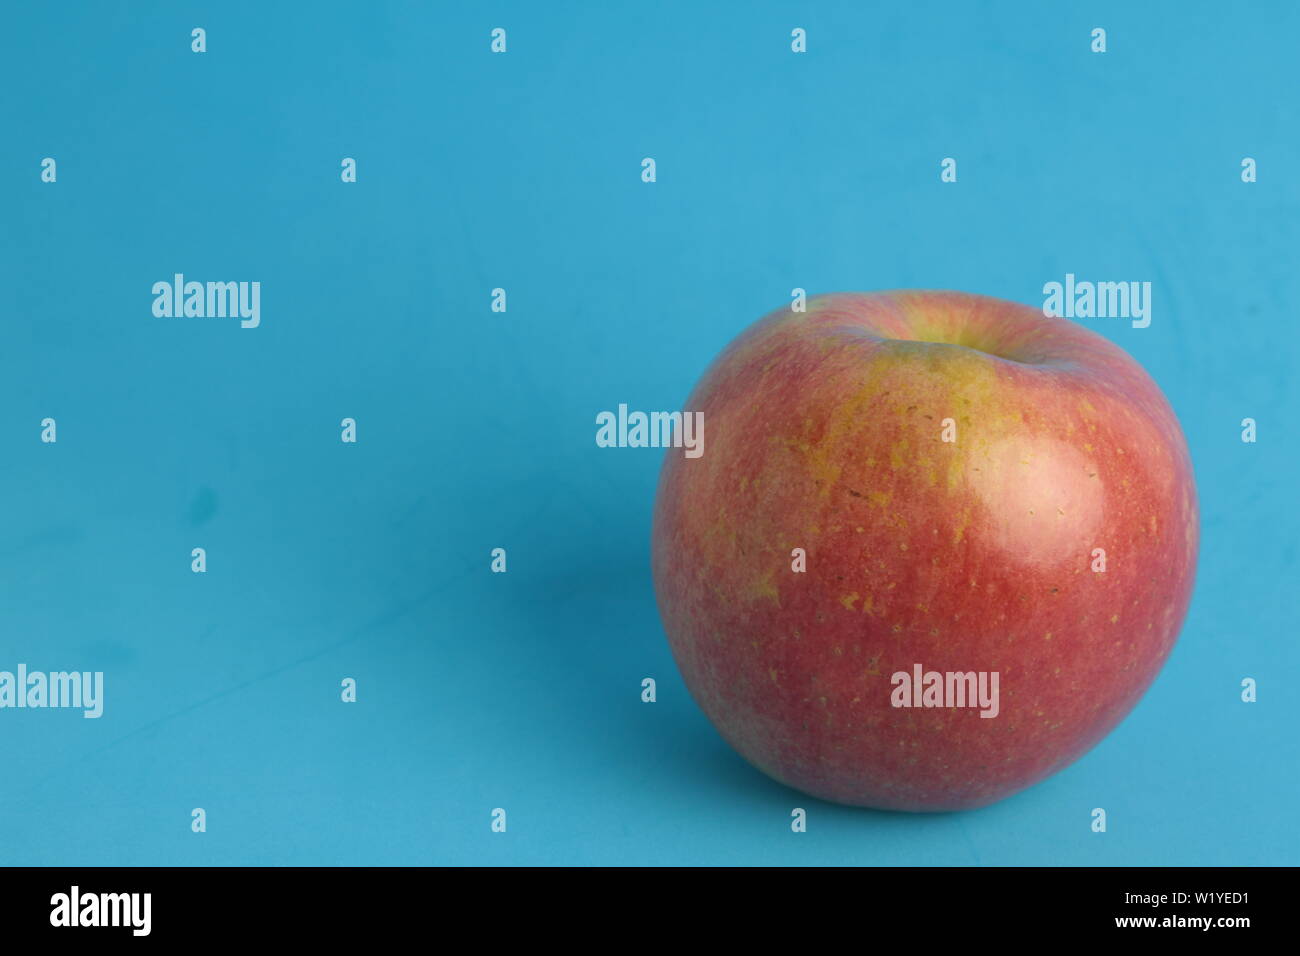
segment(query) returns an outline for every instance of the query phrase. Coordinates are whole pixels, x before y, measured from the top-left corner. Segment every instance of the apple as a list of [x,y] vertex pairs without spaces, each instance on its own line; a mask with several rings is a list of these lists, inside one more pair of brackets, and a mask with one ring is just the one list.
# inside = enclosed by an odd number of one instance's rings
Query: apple
[[703,414],[710,438],[702,458],[666,453],[654,508],[652,563],[657,600],[671,649],[689,691],[723,738],[754,766],[796,790],[836,803],[908,811],[947,811],[982,806],[1018,792],[1070,764],[1099,742],[1136,705],[1172,649],[1188,608],[1198,548],[1198,513],[1192,466],[1178,421],[1153,379],[1119,347],[1080,325],[1024,305],[958,292],[898,291],[816,296],[802,313],[783,308],[745,330],[708,369],[686,406]]

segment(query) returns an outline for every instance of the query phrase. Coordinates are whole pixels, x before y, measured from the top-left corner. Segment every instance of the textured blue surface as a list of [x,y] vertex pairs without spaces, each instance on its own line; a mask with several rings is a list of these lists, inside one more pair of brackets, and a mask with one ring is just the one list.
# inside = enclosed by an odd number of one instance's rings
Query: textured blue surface
[[[579,4],[162,4],[102,3],[13,7],[0,40],[0,320],[0,666],[105,671],[106,713],[0,710],[0,862],[45,864],[541,863],[1202,864],[1297,862],[1296,540],[1298,235],[1296,5],[1084,4]],[[1204,526],[1198,587],[1183,635],[1162,675],[1130,718],[1081,762],[1029,791],[982,811],[921,818],[816,803],[766,779],[727,748],[683,690],[661,630],[649,577],[649,523],[661,451],[597,449],[593,421],[601,409],[678,409],[703,368],[749,321],[789,301],[790,291],[956,288],[1036,304],[1065,275],[1153,282],[1152,326],[1098,318],[1085,323],[1129,350],[1162,386],[1183,423],[1197,468]],[[153,317],[151,286],[178,271],[196,280],[260,280],[262,323]],[[790,833],[790,807],[809,808],[808,833]],[[509,573],[489,574],[489,551],[508,548]],[[641,677],[659,679],[659,702],[640,703]],[[1238,701],[1243,676],[1259,680],[1259,703]],[[958,158],[959,182],[940,184],[939,161]],[[491,28],[508,29],[508,53],[489,53]],[[1106,807],[1110,832],[1091,833],[1089,811]],[[791,28],[807,29],[809,53],[790,53]],[[358,680],[359,702],[339,702],[341,678]],[[358,420],[358,444],[339,441],[341,418]],[[357,158],[359,182],[340,182],[341,158]],[[191,548],[207,548],[208,573],[190,572]],[[38,440],[44,417],[58,419],[57,444]],[[1244,156],[1259,161],[1259,182],[1240,182]],[[492,808],[508,810],[508,832],[489,832]],[[1246,416],[1259,420],[1258,444],[1239,440]],[[207,29],[207,53],[190,52],[191,28]],[[1108,29],[1108,53],[1088,50],[1096,26]],[[657,159],[658,182],[641,182],[641,157]],[[496,286],[508,289],[508,313],[488,309]],[[207,810],[208,832],[191,833],[191,808]],[[39,181],[45,156],[58,160],[57,183]]]

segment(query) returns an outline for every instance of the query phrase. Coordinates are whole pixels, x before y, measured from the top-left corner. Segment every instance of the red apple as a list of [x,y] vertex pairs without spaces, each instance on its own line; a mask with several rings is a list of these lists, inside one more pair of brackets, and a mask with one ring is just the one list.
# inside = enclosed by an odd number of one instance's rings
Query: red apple
[[[703,456],[666,453],[654,514],[653,569],[659,607],[675,659],[693,696],[726,741],[763,772],[812,796],[847,804],[918,812],[979,807],[1017,792],[1075,761],[1115,727],[1149,686],[1172,648],[1188,607],[1198,546],[1198,506],[1189,455],[1177,420],[1154,381],[1121,348],[1077,324],[1026,306],[963,293],[914,291],[814,297],[803,314],[784,309],[748,328],[711,366],[687,403],[708,426]],[[950,673],[997,680],[998,707],[962,705],[954,691],[977,685]]]

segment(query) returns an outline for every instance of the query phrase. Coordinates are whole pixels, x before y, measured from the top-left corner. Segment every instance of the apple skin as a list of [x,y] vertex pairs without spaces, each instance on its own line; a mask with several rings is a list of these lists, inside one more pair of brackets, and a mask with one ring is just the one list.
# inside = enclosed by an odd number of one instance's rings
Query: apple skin
[[[1170,653],[1189,606],[1198,546],[1198,510],[1191,462],[1179,424],[1157,385],[1125,351],[1089,330],[1031,307],[961,292],[901,291],[815,297],[803,314],[781,309],[744,331],[709,368],[685,407],[703,413],[707,440],[699,459],[667,451],[654,510],[652,564],[659,609],[675,660],[692,695],[721,735],[756,768],[808,795],[843,804],[907,811],[948,811],[983,806],[1016,793],[1075,761],[1103,738],[1136,704]],[[977,708],[893,707],[891,675],[926,670],[999,672],[1000,713],[985,719]],[[795,548],[806,551],[806,572],[792,571]],[[954,420],[956,441],[943,441],[943,420]],[[1094,549],[1104,549],[1105,571],[1099,571]]]

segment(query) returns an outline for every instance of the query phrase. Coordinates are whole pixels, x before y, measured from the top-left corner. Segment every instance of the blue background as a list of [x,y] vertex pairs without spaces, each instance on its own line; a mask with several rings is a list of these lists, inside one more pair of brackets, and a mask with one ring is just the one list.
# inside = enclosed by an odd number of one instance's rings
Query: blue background
[[[317,4],[109,2],[11,7],[0,44],[0,317],[0,668],[104,670],[107,702],[101,720],[59,710],[0,712],[0,861],[19,864],[833,863],[838,864],[1295,864],[1300,856],[1295,633],[1297,344],[1297,6],[1164,4]],[[605,408],[678,409],[709,360],[750,321],[808,291],[953,288],[1041,305],[1043,284],[1066,274],[1153,282],[1153,324],[1085,319],[1148,368],[1181,417],[1197,468],[1204,525],[1198,583],[1188,622],[1168,665],[1133,715],[1081,762],[1026,792],[979,812],[917,817],[823,805],[768,780],[728,749],[684,691],[662,634],[649,575],[649,522],[661,451],[597,449],[593,416]],[[263,323],[153,318],[151,285],[177,272],[198,280],[261,280]],[[489,573],[491,548],[508,548],[509,573]],[[489,53],[489,31],[507,28],[508,54]],[[790,832],[791,807],[809,809],[808,833]],[[360,702],[340,703],[341,678],[357,678]],[[941,184],[939,161],[957,157],[959,182]],[[58,419],[58,444],[39,442],[43,417]],[[339,441],[341,418],[358,420],[358,444]],[[1259,680],[1259,703],[1239,702],[1245,676]],[[1089,52],[1094,26],[1108,29],[1109,52]],[[790,53],[793,27],[808,30],[809,53]],[[640,702],[642,677],[658,679],[658,703]],[[1107,808],[1109,833],[1091,833],[1089,812]],[[340,182],[342,157],[357,158],[359,182]],[[207,548],[208,573],[190,572],[191,548]],[[1259,161],[1259,182],[1240,182],[1242,157]],[[1259,420],[1258,444],[1239,440],[1245,416]],[[508,810],[508,833],[490,833],[492,808]],[[44,156],[57,158],[58,183],[39,181]],[[495,286],[508,289],[508,313],[488,309]],[[642,157],[657,159],[658,183],[640,181]],[[190,52],[194,26],[207,29],[208,53]],[[191,833],[191,808],[207,810],[208,832]]]

